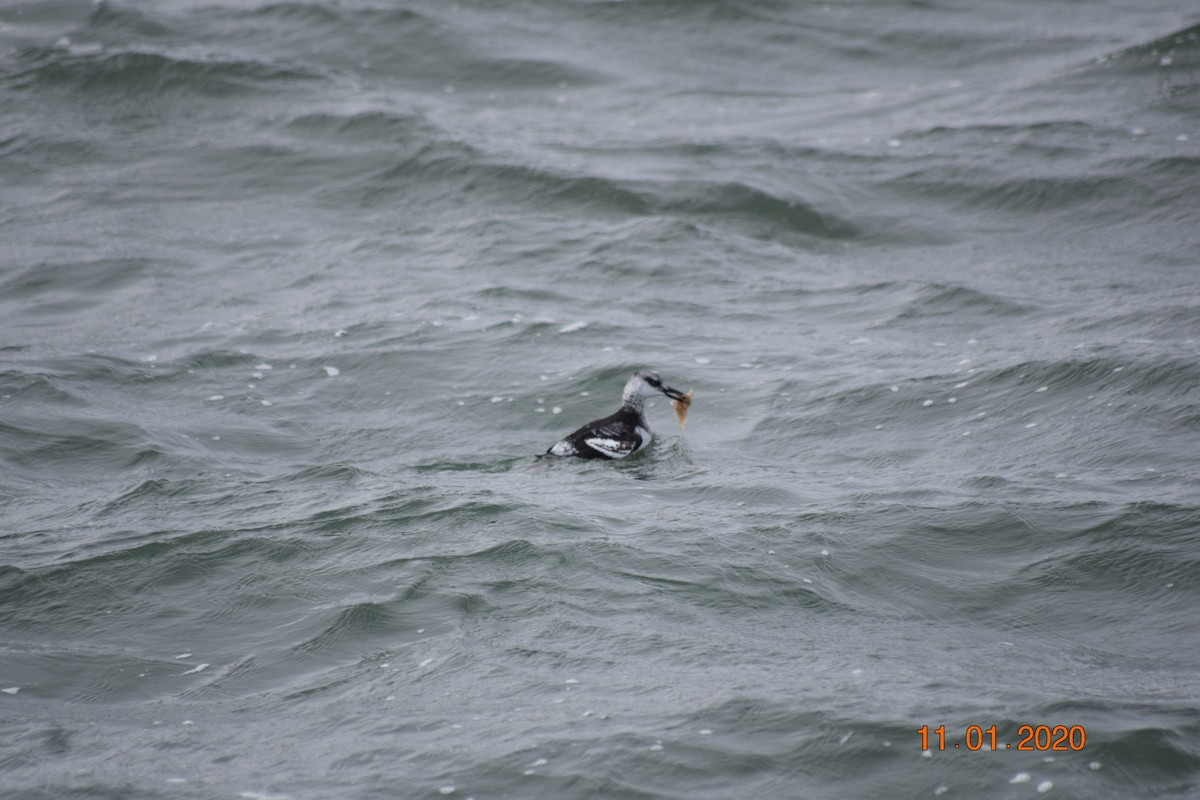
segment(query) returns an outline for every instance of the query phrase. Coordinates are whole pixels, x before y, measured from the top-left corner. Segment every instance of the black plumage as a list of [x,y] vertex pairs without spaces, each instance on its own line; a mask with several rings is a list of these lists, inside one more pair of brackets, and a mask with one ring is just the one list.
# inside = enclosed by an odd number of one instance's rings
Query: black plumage
[[646,446],[652,437],[644,412],[645,398],[654,389],[675,400],[684,397],[683,393],[664,385],[656,372],[641,371],[632,376],[625,386],[620,409],[611,415],[588,423],[562,439],[547,451],[547,455],[593,459],[617,459],[629,456]]

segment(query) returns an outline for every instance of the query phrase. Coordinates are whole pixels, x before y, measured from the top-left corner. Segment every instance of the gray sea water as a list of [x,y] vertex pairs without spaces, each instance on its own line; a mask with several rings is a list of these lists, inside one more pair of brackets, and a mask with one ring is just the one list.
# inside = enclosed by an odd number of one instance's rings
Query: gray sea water
[[[27,0],[0,5],[0,796],[12,800],[507,798],[1200,798],[1200,8],[1193,0],[626,0],[312,0]],[[647,411],[656,437],[649,449],[617,464],[535,458],[563,434],[616,408],[625,378],[643,367],[697,397],[684,430],[663,398]]]

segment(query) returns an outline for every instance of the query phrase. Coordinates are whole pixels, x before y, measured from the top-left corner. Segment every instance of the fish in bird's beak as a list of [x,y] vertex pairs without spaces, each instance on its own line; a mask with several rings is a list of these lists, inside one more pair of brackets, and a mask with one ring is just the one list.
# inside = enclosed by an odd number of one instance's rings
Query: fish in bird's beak
[[678,401],[687,396],[682,392],[676,389],[667,386],[664,384],[658,387],[662,393],[671,399]]
[[681,429],[684,427],[689,407],[692,404],[693,390],[686,393],[663,385],[660,390],[667,396],[673,400],[672,405],[676,413]]

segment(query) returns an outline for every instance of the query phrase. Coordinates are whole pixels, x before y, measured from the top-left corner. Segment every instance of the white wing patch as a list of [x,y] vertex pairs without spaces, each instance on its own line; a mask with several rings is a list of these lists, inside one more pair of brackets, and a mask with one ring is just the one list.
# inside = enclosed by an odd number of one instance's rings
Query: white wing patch
[[610,458],[623,458],[635,452],[650,442],[651,436],[650,431],[644,428],[639,427],[634,429],[634,438],[616,438],[611,435],[614,431],[598,430],[598,435],[586,438],[585,443],[598,452]]
[[594,437],[585,439],[585,443],[593,449],[610,458],[622,458],[632,453],[636,448],[637,442],[633,440],[622,440]]

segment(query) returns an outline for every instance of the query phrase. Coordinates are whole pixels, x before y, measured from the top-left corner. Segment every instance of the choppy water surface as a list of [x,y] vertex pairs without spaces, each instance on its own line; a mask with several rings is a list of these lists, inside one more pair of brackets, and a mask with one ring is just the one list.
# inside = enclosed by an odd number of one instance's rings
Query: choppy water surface
[[[1200,363],[1200,10],[1188,2],[549,2],[29,2],[0,8],[0,782],[5,798],[326,798],[1193,797],[1200,793]],[[646,366],[697,397],[683,432],[662,399],[648,411],[657,436],[650,450],[615,465],[535,459],[562,434],[615,408],[624,379]],[[1018,750],[1022,725],[1083,729],[1081,748]],[[999,751],[966,749],[968,726],[994,727]],[[921,752],[918,728],[945,726],[946,751]]]

